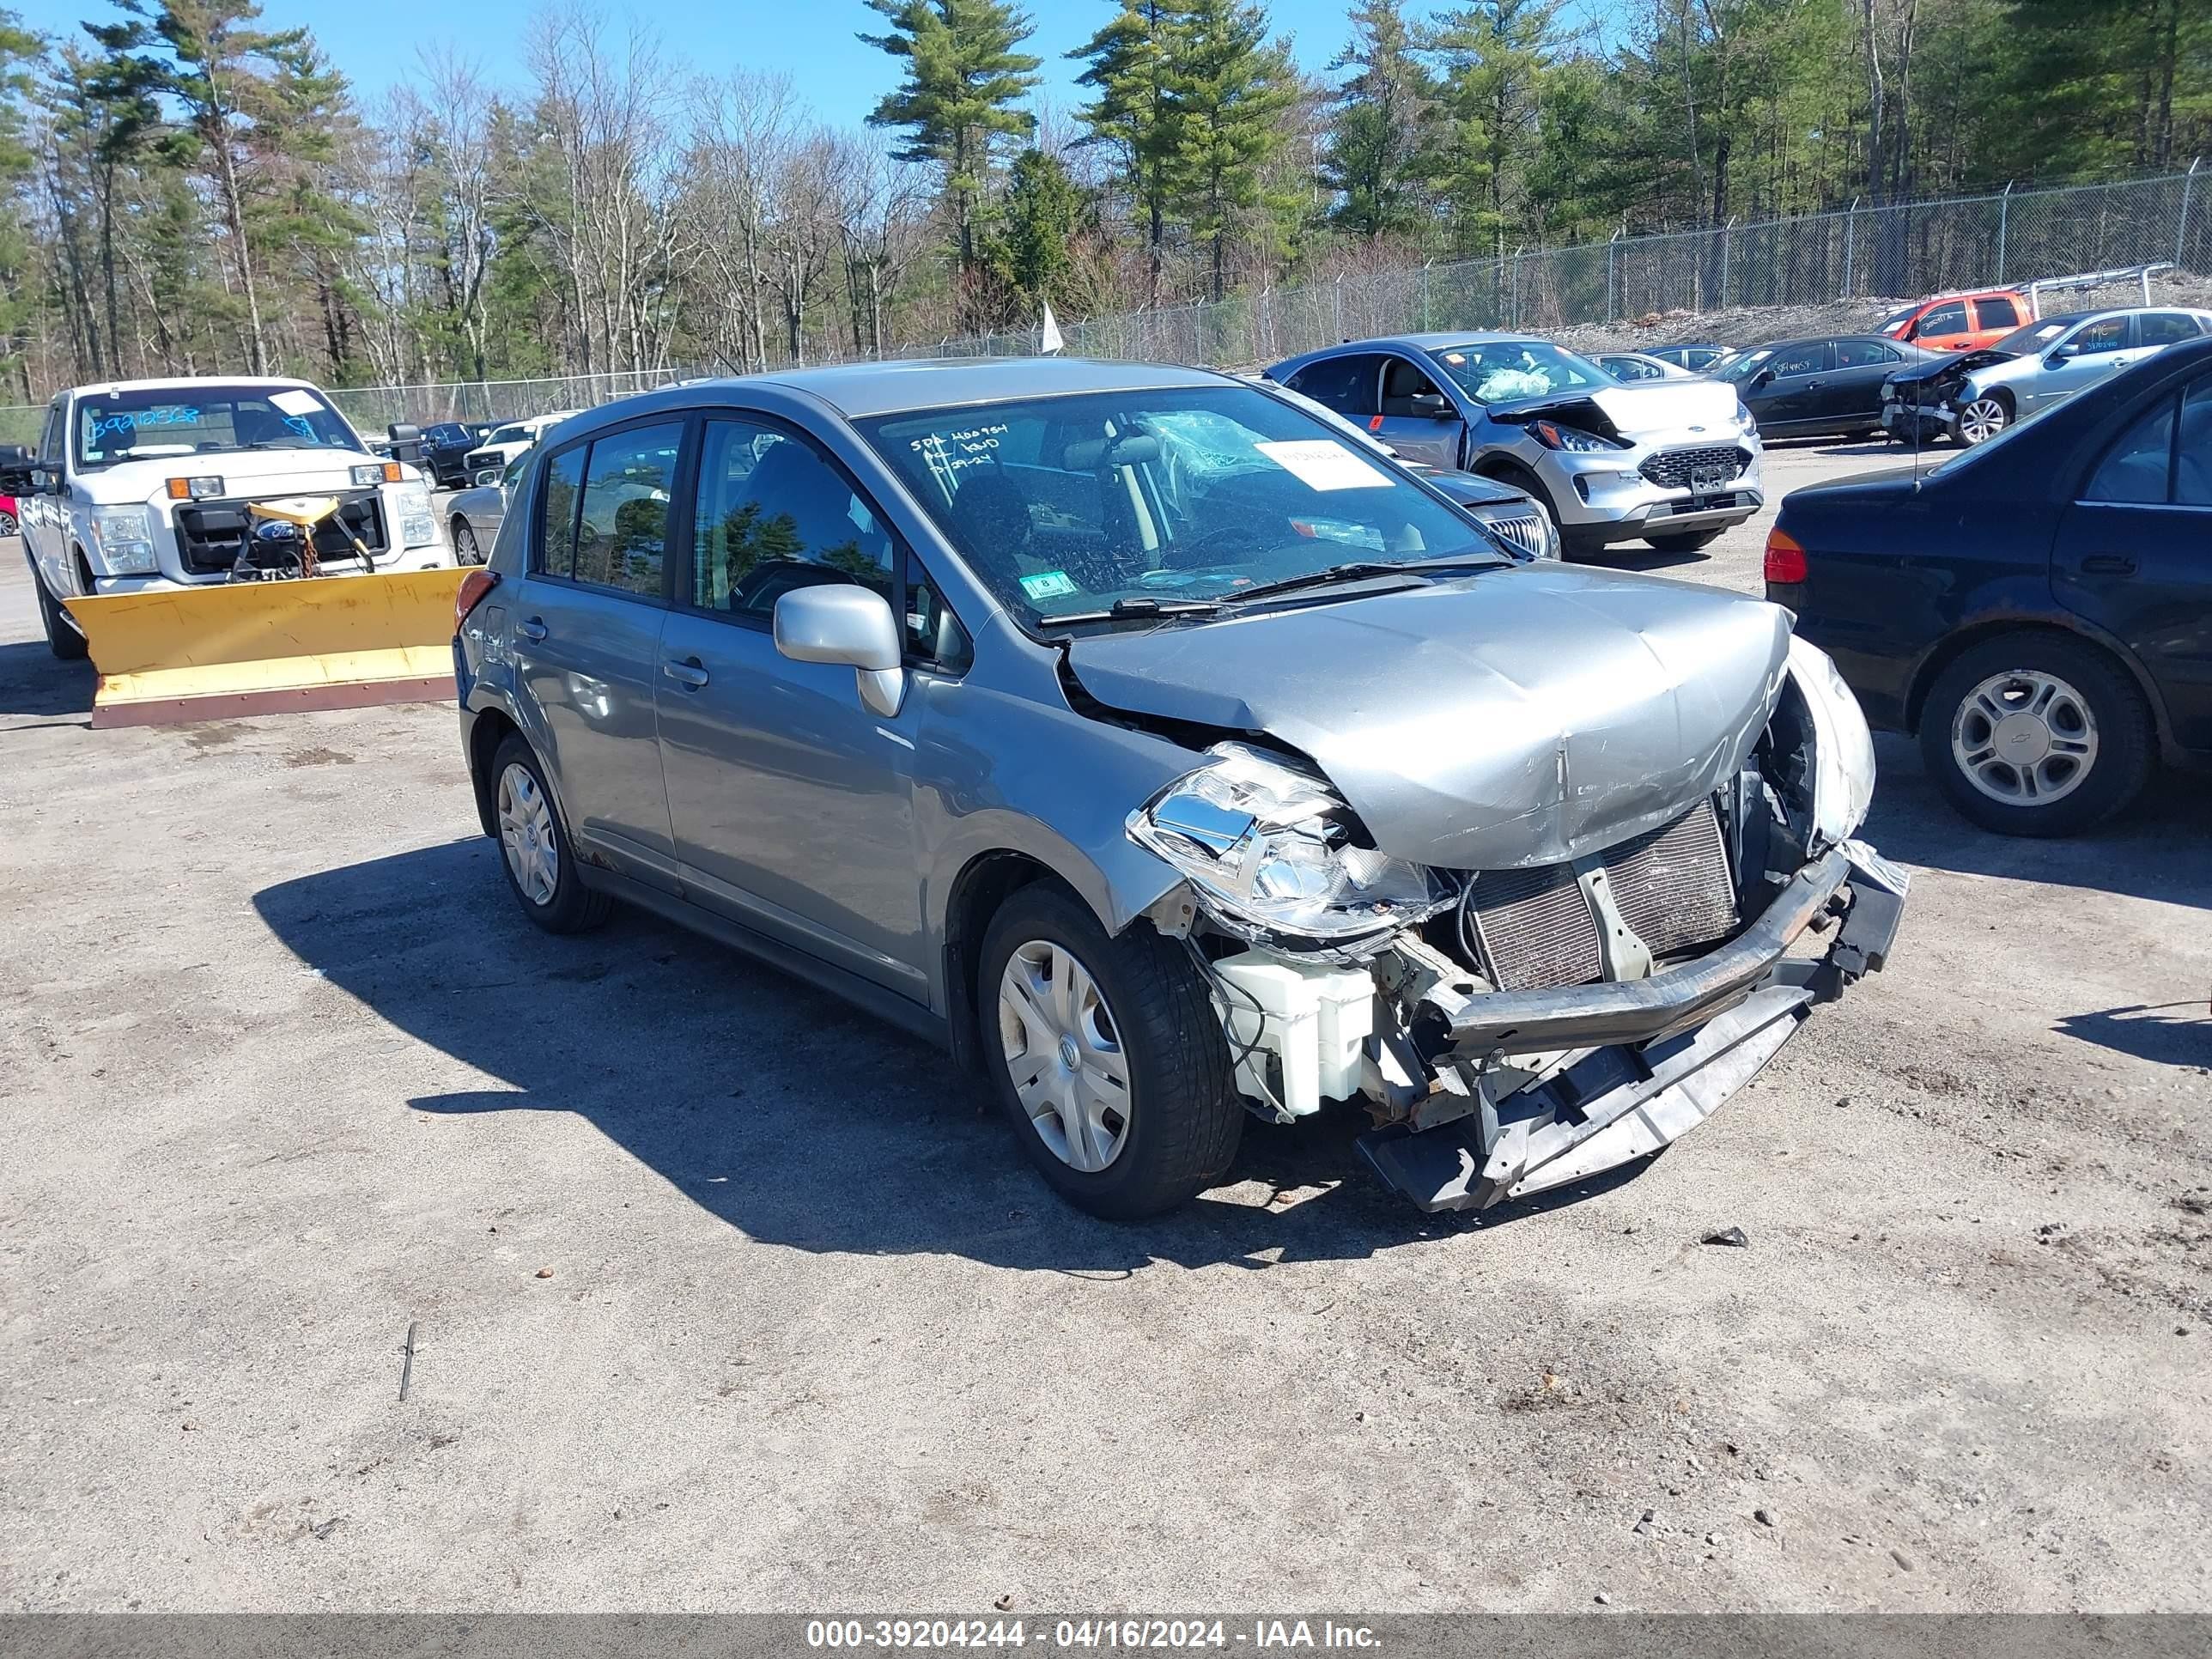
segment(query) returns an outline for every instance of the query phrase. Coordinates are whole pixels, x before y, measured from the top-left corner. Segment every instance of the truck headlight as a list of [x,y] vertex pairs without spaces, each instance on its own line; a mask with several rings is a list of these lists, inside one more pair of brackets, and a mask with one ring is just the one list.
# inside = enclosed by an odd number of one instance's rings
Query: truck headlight
[[148,509],[142,506],[94,508],[91,516],[91,530],[100,559],[109,574],[147,574],[157,570],[157,562]]
[[1756,431],[1757,423],[1755,416],[1747,404],[1739,398],[1735,410],[1735,421],[1736,432],[1741,435]]
[[428,487],[418,482],[404,484],[392,490],[390,497],[398,526],[398,544],[406,548],[434,544],[440,539]]
[[1869,806],[1875,775],[1875,760],[1869,729],[1854,696],[1827,653],[1793,634],[1789,648],[1788,671],[1807,704],[1814,726],[1813,830],[1815,840],[1831,845],[1851,836],[1863,821]]
[[1209,763],[1178,779],[1127,819],[1127,834],[1189,879],[1207,914],[1243,938],[1277,933],[1334,944],[1395,933],[1441,909],[1451,898],[1424,868],[1358,844],[1355,823],[1343,801],[1322,781],[1242,744],[1222,744],[1211,750]]

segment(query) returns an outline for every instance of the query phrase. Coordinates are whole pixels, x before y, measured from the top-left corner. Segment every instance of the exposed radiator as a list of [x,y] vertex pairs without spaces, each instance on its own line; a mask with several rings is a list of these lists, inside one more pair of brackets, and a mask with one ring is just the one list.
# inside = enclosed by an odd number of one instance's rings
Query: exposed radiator
[[[1609,888],[1620,915],[1657,958],[1722,939],[1737,925],[1735,896],[1717,814],[1709,799],[1674,822],[1619,845],[1602,856]],[[1544,988],[1589,983],[1602,977],[1598,924],[1571,866],[1559,865],[1525,870],[1480,873],[1475,878],[1466,915],[1468,932],[1486,975],[1504,990]]]

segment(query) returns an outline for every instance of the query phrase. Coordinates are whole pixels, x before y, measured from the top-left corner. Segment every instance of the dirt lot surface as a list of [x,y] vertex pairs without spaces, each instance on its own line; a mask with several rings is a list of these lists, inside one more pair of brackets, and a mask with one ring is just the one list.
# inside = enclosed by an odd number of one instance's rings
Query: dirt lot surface
[[[1249,1133],[1233,1180],[1170,1221],[1115,1229],[1058,1206],[945,1061],[820,996],[661,924],[629,917],[586,939],[548,939],[516,915],[466,800],[450,711],[429,706],[95,734],[82,668],[0,643],[0,1596],[13,1608],[2212,1608],[2212,791],[2168,781],[2124,823],[2077,844],[2006,843],[1965,828],[1936,802],[1909,746],[1887,741],[1870,837],[1917,878],[1893,967],[1814,1018],[1759,1082],[1659,1161],[1546,1207],[1431,1222],[1385,1195],[1353,1161],[1350,1117]],[[1669,574],[1753,588],[1763,523]],[[1769,463],[1778,489],[1863,466],[1867,457],[1797,447]],[[0,641],[35,639],[23,564],[6,547]],[[1734,1225],[1747,1249],[1698,1242]]]

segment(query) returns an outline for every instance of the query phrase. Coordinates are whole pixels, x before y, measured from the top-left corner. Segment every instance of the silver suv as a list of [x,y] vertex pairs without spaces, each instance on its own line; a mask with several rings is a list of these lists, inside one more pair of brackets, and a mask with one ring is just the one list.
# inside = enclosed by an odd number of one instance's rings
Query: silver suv
[[1662,552],[1698,550],[1763,506],[1762,448],[1755,423],[1732,386],[1690,376],[1626,385],[1589,361],[1543,339],[1513,334],[1420,334],[1346,343],[1276,364],[1266,374],[1358,423],[1407,459],[1483,475],[1523,489],[1547,506],[1569,556],[1639,538]]
[[1655,1152],[1713,1112],[1778,1048],[1814,1005],[1883,963],[1905,878],[1855,837],[1874,782],[1866,723],[1826,658],[1791,637],[1787,611],[1723,592],[1517,557],[1422,480],[1270,391],[1197,370],[1038,360],[846,367],[672,388],[600,408],[549,432],[520,474],[489,563],[465,579],[455,648],[462,743],[482,821],[524,914],[556,933],[591,926],[623,898],[781,964],[941,1043],[996,1097],[1028,1157],[1066,1199],[1102,1216],[1138,1218],[1183,1201],[1229,1166],[1247,1115],[1286,1124],[1358,1097],[1378,1124],[1359,1146],[1382,1178],[1426,1209],[1481,1207]]

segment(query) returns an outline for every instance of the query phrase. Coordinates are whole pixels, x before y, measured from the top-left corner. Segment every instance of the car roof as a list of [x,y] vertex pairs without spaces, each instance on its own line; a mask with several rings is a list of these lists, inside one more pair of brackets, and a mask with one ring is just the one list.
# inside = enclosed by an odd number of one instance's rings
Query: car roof
[[1137,362],[1052,357],[926,360],[921,359],[861,362],[690,382],[647,397],[664,398],[672,408],[700,400],[717,391],[768,386],[808,393],[849,420],[925,408],[983,404],[1018,398],[1222,385],[1231,378],[1217,372]]
[[326,396],[314,382],[294,377],[226,375],[162,377],[86,383],[68,389],[76,396],[98,396],[143,391],[194,390],[213,386],[240,387],[303,388]]

